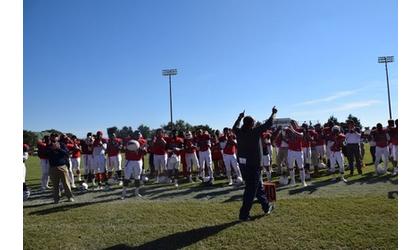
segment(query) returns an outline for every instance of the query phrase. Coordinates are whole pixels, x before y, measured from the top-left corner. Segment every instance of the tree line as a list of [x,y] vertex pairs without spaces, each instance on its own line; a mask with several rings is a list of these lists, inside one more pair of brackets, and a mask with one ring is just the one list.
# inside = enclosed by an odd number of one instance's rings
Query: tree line
[[[120,129],[116,126],[114,126],[107,128],[107,134],[115,133],[117,137],[122,138],[132,137],[134,133],[137,129],[142,134],[144,138],[152,138],[155,133],[157,129],[153,129],[146,125],[140,124],[137,128],[133,128],[130,126],[124,126]],[[177,120],[173,125],[170,121],[166,124],[161,125],[161,128],[167,131],[170,131],[174,129],[180,132],[195,131],[199,129],[205,130],[211,133],[215,133],[216,130],[212,128],[208,125],[193,125],[183,120]],[[60,134],[63,132],[53,129],[49,129],[39,132],[35,132],[27,130],[23,130],[23,143],[27,144],[32,148],[36,146],[38,140],[43,138],[43,136],[48,135],[52,133],[56,133]],[[351,114],[350,113],[346,120],[353,120],[357,127],[362,128],[362,124],[361,124],[359,119]],[[328,120],[332,122],[335,125],[346,126],[346,122],[339,122],[337,118],[331,115]],[[71,133],[65,133],[70,137],[74,134]],[[93,133],[96,131],[90,131]]]

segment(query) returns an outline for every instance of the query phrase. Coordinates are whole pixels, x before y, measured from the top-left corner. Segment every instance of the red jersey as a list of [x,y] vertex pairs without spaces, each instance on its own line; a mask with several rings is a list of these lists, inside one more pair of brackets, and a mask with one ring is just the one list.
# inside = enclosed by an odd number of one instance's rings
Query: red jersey
[[211,141],[211,150],[212,160],[215,161],[222,160],[223,158],[223,156],[221,150],[220,143],[216,138],[212,138]]
[[340,152],[343,146],[343,142],[345,141],[345,135],[341,133],[335,136],[333,134],[331,138],[333,142],[333,143],[331,147],[331,151],[336,152]]
[[81,155],[81,150],[79,146],[80,146],[80,142],[78,141],[74,141],[73,147],[71,149],[72,153],[71,158],[79,158]]
[[81,140],[80,143],[81,148],[81,152],[82,154],[86,154],[88,155],[92,154],[93,150],[92,145],[87,143],[86,140]]
[[166,153],[166,147],[167,141],[162,137],[158,137],[154,139],[151,149],[151,152],[156,155],[165,155]]
[[237,146],[236,137],[234,135],[230,135],[232,136],[229,136],[226,142],[226,144],[223,150],[223,153],[226,154],[231,155],[235,154],[237,150]]
[[384,130],[376,130],[372,132],[374,141],[376,142],[376,146],[381,147],[386,147],[388,145],[389,137],[389,136],[386,130],[382,129]]
[[324,127],[323,132],[324,139],[327,141],[333,141],[332,128],[328,127]]
[[170,157],[174,152],[178,157],[180,154],[180,150],[181,150],[183,146],[183,142],[182,138],[178,137],[169,137],[167,141],[166,147],[168,151],[168,156]]
[[47,150],[47,146],[46,144],[42,142],[38,142],[37,144],[38,152],[38,157],[41,159],[48,159]]
[[[302,151],[303,136],[296,135],[289,129],[286,130],[287,134],[287,138],[288,146],[289,150],[298,151]],[[301,133],[303,131],[299,129],[298,128],[297,132]]]
[[323,136],[323,131],[321,130],[317,131],[314,131],[317,133],[315,137],[314,138],[314,142],[315,146],[322,146],[326,144],[325,141],[324,134]]
[[188,153],[195,153],[196,151],[196,147],[194,143],[193,139],[185,139],[184,142],[185,152]]
[[211,144],[210,141],[210,136],[207,134],[202,134],[202,135],[197,137],[197,143],[200,151],[207,151],[209,148]]
[[119,154],[122,147],[122,139],[118,138],[112,138],[111,140],[110,138],[107,144],[107,148],[106,151],[109,157],[117,156]]
[[306,134],[305,133],[303,139],[302,143],[302,147],[303,147],[307,148],[312,146],[312,145],[315,141],[315,136],[316,138],[317,134],[314,130],[308,130]]
[[128,149],[125,153],[125,159],[128,160],[133,161],[137,161],[141,160],[146,152],[144,148],[147,143],[147,141],[143,139],[138,139],[137,141],[139,142],[140,146],[139,150],[135,151],[128,151]]
[[398,145],[398,129],[397,127],[393,127],[388,129],[388,133],[390,137],[390,142],[394,145]]

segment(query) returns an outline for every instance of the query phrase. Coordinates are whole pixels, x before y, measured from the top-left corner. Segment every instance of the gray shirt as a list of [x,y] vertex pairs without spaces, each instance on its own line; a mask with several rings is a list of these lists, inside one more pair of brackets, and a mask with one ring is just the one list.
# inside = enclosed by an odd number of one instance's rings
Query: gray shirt
[[359,144],[361,140],[361,134],[356,132],[347,132],[345,136],[347,144]]

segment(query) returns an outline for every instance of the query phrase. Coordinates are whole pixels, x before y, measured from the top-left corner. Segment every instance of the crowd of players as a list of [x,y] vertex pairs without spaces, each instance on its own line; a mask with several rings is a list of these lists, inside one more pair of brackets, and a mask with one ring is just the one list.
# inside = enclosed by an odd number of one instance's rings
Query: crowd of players
[[[64,134],[46,136],[38,142],[37,151],[41,167],[41,191],[49,189],[49,178],[51,170],[49,153],[55,142],[68,156],[66,164],[68,170],[66,180],[70,188],[110,190],[113,185],[124,187],[120,198],[125,199],[130,181],[134,179],[134,195],[140,198],[139,187],[150,178],[156,178],[155,183],[170,183],[177,187],[179,178],[184,178],[190,182],[202,182],[212,185],[215,176],[225,176],[229,185],[241,185],[243,181],[240,166],[237,159],[237,147],[236,136],[230,128],[224,128],[222,134],[218,131],[212,134],[202,130],[183,132],[172,131],[168,133],[159,128],[153,137],[146,140],[137,130],[131,138],[118,138],[111,132],[106,140],[100,130],[96,134],[88,133],[86,138],[80,139],[75,136],[69,137]],[[354,175],[354,168],[362,175],[364,143],[369,143],[376,174],[380,175],[386,173],[389,159],[393,166],[393,175],[397,175],[398,153],[398,120],[389,120],[386,128],[379,123],[371,129],[367,128],[362,131],[350,119],[345,126],[340,127],[329,122],[323,125],[319,124],[312,126],[305,123],[299,126],[297,122],[292,120],[289,126],[273,128],[262,133],[260,141],[261,169],[267,180],[272,181],[273,165],[277,166],[280,185],[296,185],[295,171],[298,171],[302,186],[307,186],[306,181],[312,177],[320,176],[320,169],[327,168],[333,180],[347,181],[344,175],[344,157],[347,158],[350,175]],[[149,157],[149,172],[146,172],[143,165],[145,157]],[[27,158],[28,148],[24,146],[24,162]],[[24,184],[25,198],[29,198],[29,192]],[[272,159],[274,149],[276,152],[276,159]],[[126,160],[121,161],[123,152]],[[84,170],[80,169],[83,161]],[[379,164],[383,161],[383,167]]]

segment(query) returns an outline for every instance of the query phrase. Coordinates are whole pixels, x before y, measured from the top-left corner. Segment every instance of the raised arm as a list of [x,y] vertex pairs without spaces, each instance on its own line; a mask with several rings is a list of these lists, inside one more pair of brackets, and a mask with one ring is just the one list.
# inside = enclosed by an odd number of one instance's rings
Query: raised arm
[[245,115],[245,110],[241,113],[240,113],[232,128],[232,130],[233,130],[235,134],[239,131],[239,126],[240,122]]
[[265,131],[270,128],[272,127],[274,117],[277,112],[277,110],[275,106],[272,108],[272,112],[270,116],[265,122],[265,123],[255,128],[255,130],[258,132],[256,133],[261,133]]

